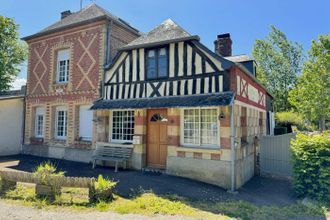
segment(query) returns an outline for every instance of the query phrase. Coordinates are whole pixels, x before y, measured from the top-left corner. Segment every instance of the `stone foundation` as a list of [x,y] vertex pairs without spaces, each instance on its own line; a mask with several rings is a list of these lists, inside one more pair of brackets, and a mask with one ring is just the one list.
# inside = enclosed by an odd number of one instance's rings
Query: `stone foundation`
[[62,159],[67,160],[79,162],[89,163],[91,161],[91,157],[93,153],[93,150],[82,149],[66,147],[55,146],[37,145],[23,145],[23,149],[22,153],[24,154],[38,156],[50,158]]

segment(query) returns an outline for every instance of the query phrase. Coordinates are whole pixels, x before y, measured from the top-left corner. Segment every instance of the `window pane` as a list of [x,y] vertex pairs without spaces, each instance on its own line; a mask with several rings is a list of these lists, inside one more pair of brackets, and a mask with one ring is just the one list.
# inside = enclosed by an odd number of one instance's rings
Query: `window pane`
[[56,136],[59,138],[65,138],[67,135],[67,112],[63,110],[58,110],[56,114],[57,115],[56,118]]
[[133,140],[134,130],[134,111],[113,111],[112,120],[112,139],[114,140],[131,141]]
[[166,50],[167,49],[163,48],[162,49],[161,48],[159,52],[158,63],[158,77],[167,77],[168,62]]
[[36,118],[36,136],[41,137],[43,136],[43,115],[37,115]]
[[201,109],[201,144],[212,145],[217,145],[218,141],[217,142],[218,134],[217,136],[218,131],[217,112],[217,110],[215,109]]
[[147,60],[147,77],[148,79],[152,79],[157,78],[156,66],[155,51],[156,50],[150,50],[148,51]]
[[199,144],[199,111],[198,109],[194,110],[195,109],[187,109],[189,110],[184,110],[184,143],[188,144],[192,144],[197,145]]
[[58,51],[57,56],[57,81],[60,82],[67,82],[69,78],[69,60],[70,54],[68,49],[64,50],[62,50]]
[[184,111],[184,115],[183,134],[184,144],[190,144],[199,146],[208,145],[218,145],[218,130],[217,113],[217,109],[186,109]]

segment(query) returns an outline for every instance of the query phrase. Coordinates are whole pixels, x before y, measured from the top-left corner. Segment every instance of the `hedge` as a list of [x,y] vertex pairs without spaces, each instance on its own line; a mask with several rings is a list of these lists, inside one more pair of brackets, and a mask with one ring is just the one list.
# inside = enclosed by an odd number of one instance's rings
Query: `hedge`
[[291,141],[291,145],[293,168],[293,184],[295,193],[299,196],[307,196],[311,198],[323,201],[328,202],[330,201],[330,133],[317,134],[311,135],[304,134],[298,133],[296,139]]

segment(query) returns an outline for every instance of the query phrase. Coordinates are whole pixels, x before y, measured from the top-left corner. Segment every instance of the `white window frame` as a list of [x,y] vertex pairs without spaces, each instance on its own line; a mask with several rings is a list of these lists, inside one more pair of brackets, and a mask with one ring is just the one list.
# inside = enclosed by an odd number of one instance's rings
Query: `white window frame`
[[[57,60],[56,79],[56,83],[60,83],[59,84],[63,83],[67,83],[69,80],[69,74],[70,56],[70,50],[68,49],[65,49],[57,51]],[[65,80],[64,81],[60,81],[60,62],[63,61],[65,62],[64,72],[64,76]]]
[[[65,140],[67,138],[68,126],[67,119],[68,117],[67,112],[68,114],[67,109],[67,107],[63,106],[58,106],[60,107],[56,107],[55,118],[55,133],[54,135],[56,139]],[[58,135],[58,112],[61,112],[59,111],[63,111],[65,112],[65,116],[63,120],[64,122],[64,126],[65,124],[64,128],[63,133],[67,135],[59,136]]]
[[[134,123],[135,126],[135,111],[130,109],[121,109],[119,110],[114,110],[110,111],[109,120],[109,142],[112,143],[133,143],[133,140],[124,140],[114,139],[112,138],[113,130],[113,112],[118,112],[133,111]],[[135,133],[134,127],[133,130]],[[133,135],[134,137],[134,132]]]
[[[36,107],[35,114],[35,137],[39,138],[43,138],[44,136],[44,127],[45,119],[44,121],[45,117],[45,111],[43,107]],[[39,116],[42,116],[41,133],[42,134],[38,134],[39,126]]]
[[[192,107],[190,108],[182,108],[180,114],[180,142],[181,146],[185,147],[209,149],[217,149],[221,148],[220,143],[220,121],[218,117],[219,117],[219,108],[217,107]],[[218,131],[217,132],[217,143],[216,145],[212,144],[198,144],[184,143],[184,110],[193,110],[191,109],[196,109],[200,110],[205,109],[215,109],[216,111]],[[199,134],[201,129],[199,127]]]

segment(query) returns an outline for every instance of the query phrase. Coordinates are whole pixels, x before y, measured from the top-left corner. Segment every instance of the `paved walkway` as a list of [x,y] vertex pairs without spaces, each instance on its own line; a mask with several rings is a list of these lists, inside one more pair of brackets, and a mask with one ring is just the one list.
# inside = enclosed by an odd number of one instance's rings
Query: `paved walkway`
[[130,170],[126,171],[120,170],[115,174],[113,168],[103,167],[99,167],[92,169],[90,164],[81,163],[62,160],[50,159],[39,157],[20,155],[7,157],[0,157],[0,167],[5,167],[18,170],[32,172],[37,165],[44,161],[50,161],[56,165],[59,170],[66,171],[65,176],[75,176],[96,177],[100,174],[119,182],[116,187],[117,194],[127,198],[138,194],[146,190],[151,190],[156,194],[160,195],[169,194],[174,194],[196,201],[223,201],[228,199],[243,200],[250,202],[257,205],[275,205],[284,206],[295,202],[296,198],[292,195],[290,182],[285,180],[280,180],[261,177],[254,177],[238,191],[238,194],[234,195],[228,193],[222,188],[189,179],[162,174],[153,174]]

